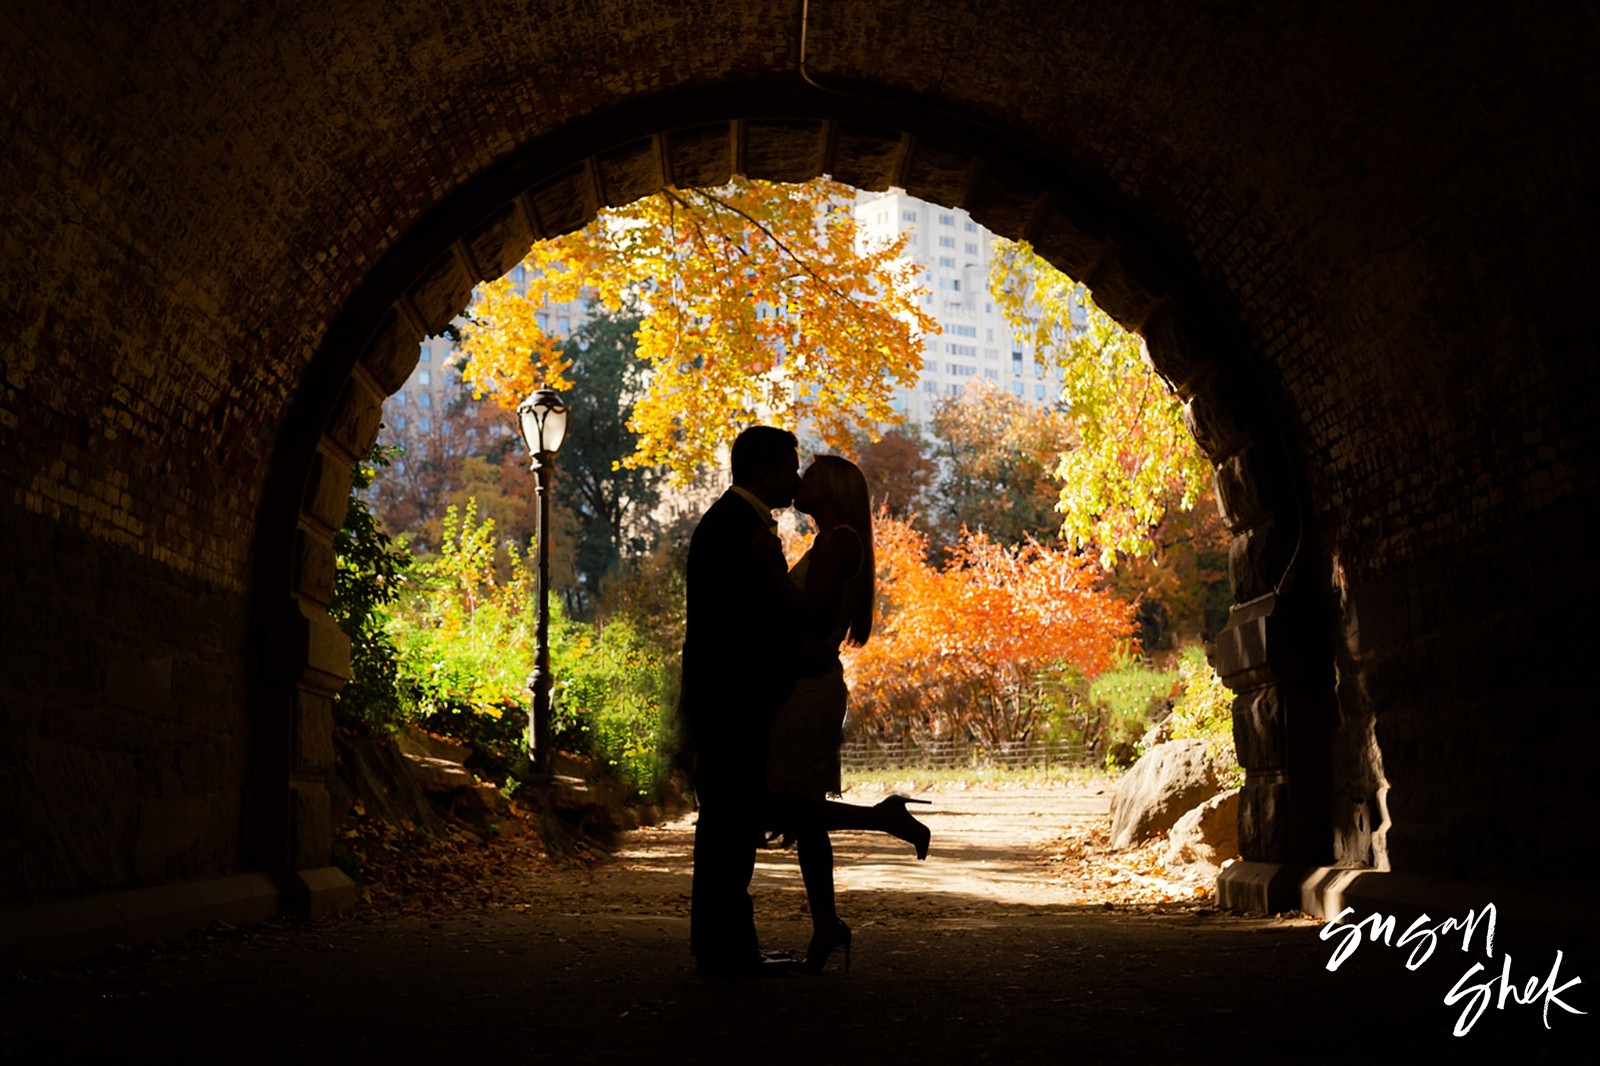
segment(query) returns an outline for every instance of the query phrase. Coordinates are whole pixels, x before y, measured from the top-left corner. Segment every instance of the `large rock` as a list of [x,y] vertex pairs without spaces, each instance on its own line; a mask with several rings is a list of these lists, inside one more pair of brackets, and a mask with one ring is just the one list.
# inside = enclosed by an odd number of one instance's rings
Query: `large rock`
[[1203,740],[1192,738],[1161,743],[1146,752],[1120,780],[1112,801],[1111,847],[1126,848],[1172,827],[1184,813],[1219,791],[1221,786]]
[[1167,851],[1164,860],[1167,867],[1202,865],[1216,868],[1239,853],[1238,826],[1239,789],[1234,788],[1213,796],[1181,816],[1169,831]]
[[394,742],[404,757],[412,777],[423,791],[435,794],[451,794],[460,789],[470,789],[477,785],[476,779],[463,765],[472,749],[449,739],[434,735],[408,725],[395,734]]

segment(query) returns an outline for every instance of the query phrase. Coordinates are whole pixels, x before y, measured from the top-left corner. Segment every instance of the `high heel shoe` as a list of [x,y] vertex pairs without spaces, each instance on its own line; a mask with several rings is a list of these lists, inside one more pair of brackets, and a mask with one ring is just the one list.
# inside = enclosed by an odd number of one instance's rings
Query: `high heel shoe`
[[929,800],[913,798],[901,793],[894,793],[874,806],[889,815],[884,829],[894,836],[913,844],[919,861],[925,860],[931,840],[931,833],[927,826],[913,817],[905,808],[908,803],[928,804]]
[[851,959],[852,931],[843,921],[836,919],[836,923],[832,931],[819,931],[814,934],[807,948],[802,967],[809,972],[820,972],[835,949],[843,947],[845,971],[849,972]]

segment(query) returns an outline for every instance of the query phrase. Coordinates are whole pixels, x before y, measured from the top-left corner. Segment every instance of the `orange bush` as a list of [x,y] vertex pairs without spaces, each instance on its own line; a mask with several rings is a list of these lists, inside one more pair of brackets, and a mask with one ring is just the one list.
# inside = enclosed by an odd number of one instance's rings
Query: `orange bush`
[[1099,567],[1084,554],[1033,542],[1008,547],[964,529],[948,564],[938,569],[927,562],[927,537],[908,523],[880,514],[875,525],[879,588],[878,617],[872,638],[864,648],[845,651],[856,727],[884,733],[939,737],[966,734],[984,743],[1026,738],[1035,718],[1034,680],[1041,671],[1066,663],[1091,677],[1110,666],[1119,651],[1129,648],[1134,629],[1134,607],[1101,588]]

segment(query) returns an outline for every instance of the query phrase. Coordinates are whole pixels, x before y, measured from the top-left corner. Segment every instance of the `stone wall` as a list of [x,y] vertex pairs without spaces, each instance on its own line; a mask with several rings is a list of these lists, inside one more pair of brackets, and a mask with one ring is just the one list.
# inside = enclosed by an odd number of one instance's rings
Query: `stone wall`
[[714,183],[733,171],[796,180],[819,172],[963,206],[998,233],[1028,237],[1149,340],[1153,360],[1190,402],[1192,426],[1219,466],[1240,609],[1223,643],[1251,762],[1243,840],[1259,859],[1358,862],[1458,877],[1567,878],[1593,829],[1570,824],[1584,797],[1578,754],[1595,738],[1576,619],[1597,590],[1576,508],[1596,489],[1595,332],[1587,313],[1596,274],[1594,19],[1570,4],[1246,5],[919,5],[900,0],[812,3],[801,80],[799,6],[786,0],[721,5],[513,4],[498,0],[399,0],[383,6],[292,4],[224,11],[196,1],[105,11],[76,3],[13,5],[0,18],[7,105],[0,113],[0,527],[18,565],[0,576],[5,692],[0,737],[0,900],[325,861],[328,702],[348,664],[326,617],[332,540],[350,462],[375,430],[376,403],[405,377],[416,338],[460,308],[473,281],[506,268],[529,242],[667,183]]

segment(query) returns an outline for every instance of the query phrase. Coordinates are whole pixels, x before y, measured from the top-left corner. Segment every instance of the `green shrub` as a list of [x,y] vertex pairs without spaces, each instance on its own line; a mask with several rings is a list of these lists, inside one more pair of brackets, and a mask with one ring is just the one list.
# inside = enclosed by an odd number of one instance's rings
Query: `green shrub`
[[1173,695],[1178,677],[1177,671],[1155,669],[1137,660],[1125,660],[1121,665],[1100,675],[1089,686],[1089,702],[1101,709],[1104,716],[1104,732],[1105,764],[1108,769],[1130,765],[1137,755],[1137,746],[1157,713]]
[[1243,784],[1244,772],[1238,762],[1234,746],[1232,726],[1233,693],[1222,682],[1211,667],[1200,644],[1183,648],[1179,663],[1179,689],[1170,722],[1173,739],[1200,738],[1206,741],[1208,754],[1219,764],[1228,767],[1226,782],[1230,788]]
[[555,724],[560,740],[606,761],[621,779],[643,794],[652,791],[667,774],[669,746],[677,688],[676,670],[626,616],[617,616],[593,625],[566,623],[561,626],[559,641],[552,641],[552,666],[556,683]]
[[396,450],[375,445],[370,454],[352,470],[352,487],[342,528],[335,535],[335,572],[334,601],[329,612],[351,641],[351,678],[336,697],[333,710],[342,719],[364,723],[380,730],[391,729],[405,716],[397,684],[400,654],[388,629],[389,607],[399,594],[412,559],[403,542],[396,542],[385,532],[359,493],[367,488],[379,471],[391,461]]

